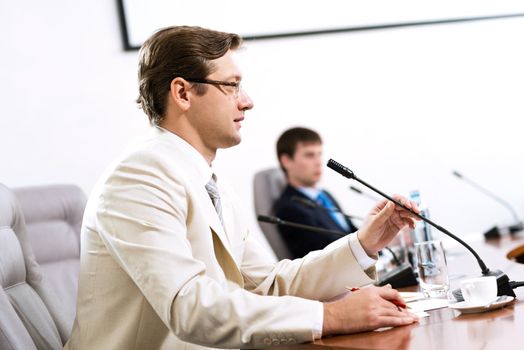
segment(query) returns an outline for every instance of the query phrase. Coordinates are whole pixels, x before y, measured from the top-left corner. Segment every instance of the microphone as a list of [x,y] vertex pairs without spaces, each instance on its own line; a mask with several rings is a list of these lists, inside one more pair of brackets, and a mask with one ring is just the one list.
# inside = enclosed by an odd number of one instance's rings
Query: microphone
[[341,231],[334,230],[322,228],[317,227],[298,223],[286,221],[274,216],[258,215],[257,217],[258,221],[264,222],[281,226],[285,226],[297,228],[314,232],[325,234],[332,234],[337,235],[340,237],[346,236],[348,234]]
[[339,209],[337,208],[327,208],[319,204],[313,200],[312,199],[304,198],[296,195],[291,197],[291,200],[298,203],[311,208],[319,208],[322,210],[329,212],[334,212],[342,214],[346,219],[351,219],[364,220],[362,217],[351,215],[346,214]]
[[[524,229],[523,224],[513,207],[506,201],[471,180],[465,177],[460,173],[454,169],[453,175],[470,185],[487,196],[493,199],[510,211],[516,223],[508,227],[510,234],[514,234]],[[488,238],[500,237],[500,229],[496,226],[487,231],[484,235],[487,239]]]
[[[380,286],[391,284],[393,288],[399,288],[417,285],[419,285],[415,277],[414,273],[410,264],[401,264],[398,268],[385,274],[377,284]],[[287,226],[324,234],[334,234],[340,237],[346,236],[347,234],[340,231],[327,229],[286,221],[274,216],[258,215],[257,217],[258,221],[264,222],[281,226]],[[395,254],[390,250],[397,262],[399,261]]]
[[367,193],[362,191],[362,190],[358,188],[353,186],[349,186],[349,189],[375,202],[379,201],[378,200],[378,198]]
[[[389,200],[420,219],[424,221],[458,242],[471,252],[476,259],[479,266],[484,276],[496,276],[498,288],[498,295],[507,295],[515,297],[512,286],[508,276],[500,270],[495,270],[491,271],[476,252],[464,241],[444,228],[438,225],[432,221],[408,208],[404,205],[381,191],[368,184],[364,181],[360,179],[348,168],[337,162],[332,159],[330,159],[327,164],[328,167],[337,172],[346,178],[353,179],[368,188]],[[459,289],[453,292],[456,299],[460,301],[464,300]]]

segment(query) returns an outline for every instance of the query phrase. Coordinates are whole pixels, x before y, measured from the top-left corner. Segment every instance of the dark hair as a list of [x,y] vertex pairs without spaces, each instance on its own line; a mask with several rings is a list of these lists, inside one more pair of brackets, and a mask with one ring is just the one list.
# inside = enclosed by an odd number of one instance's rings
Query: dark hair
[[318,133],[310,129],[302,127],[296,127],[287,130],[279,137],[276,145],[277,155],[281,169],[286,173],[287,173],[286,169],[282,166],[281,157],[282,155],[286,155],[293,158],[299,143],[309,144],[316,143],[322,143],[322,139]]
[[[204,79],[215,70],[211,61],[224,56],[230,49],[234,50],[240,46],[242,40],[238,35],[205,29],[200,27],[182,26],[175,26],[162,29],[154,33],[142,46],[139,53],[139,69],[138,73],[139,87],[139,95],[136,101],[148,116],[151,124],[159,126],[165,116],[168,93],[170,89],[171,81],[177,77]],[[198,83],[195,87],[198,94],[204,94],[207,86]]]

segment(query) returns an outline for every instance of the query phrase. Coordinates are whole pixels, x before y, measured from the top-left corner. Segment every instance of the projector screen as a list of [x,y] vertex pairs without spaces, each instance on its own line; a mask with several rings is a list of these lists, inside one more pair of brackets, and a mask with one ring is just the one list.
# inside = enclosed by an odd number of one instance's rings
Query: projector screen
[[[492,17],[524,15],[524,2],[518,0],[504,1],[469,0],[457,1],[441,1],[423,2],[412,0],[389,1],[385,0],[371,1],[352,1],[330,0],[319,1],[305,0],[280,0],[250,1],[230,0],[214,1],[210,0],[190,1],[156,0],[118,0],[124,47],[129,50],[138,49],[153,32],[160,28],[175,25],[196,25],[213,29],[238,33],[246,39],[260,39],[276,37],[343,31],[379,29],[399,26],[433,24],[476,19],[486,19]],[[244,12],[242,16],[234,15],[240,13]]]

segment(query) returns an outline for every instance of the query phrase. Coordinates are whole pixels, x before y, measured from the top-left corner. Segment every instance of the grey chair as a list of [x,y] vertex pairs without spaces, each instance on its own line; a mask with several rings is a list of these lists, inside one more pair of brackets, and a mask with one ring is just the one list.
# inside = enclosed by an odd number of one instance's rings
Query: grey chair
[[80,231],[83,214],[87,200],[83,191],[78,186],[63,184],[51,185],[19,188],[13,189],[24,215],[27,231],[27,237],[43,275],[49,283],[50,287],[62,303],[61,308],[65,318],[69,335],[72,329],[75,315],[80,261]]
[[[254,198],[256,215],[273,215],[273,206],[275,202],[280,196],[287,183],[285,176],[282,170],[278,168],[271,168],[257,172],[254,177]],[[292,256],[280,235],[276,226],[268,223],[259,222],[259,226],[266,237],[270,245],[278,259],[284,259],[289,258]]]
[[[16,197],[8,188],[0,184],[0,330],[0,349],[12,350],[10,349],[62,349],[63,345],[69,336],[69,328],[62,312],[62,304],[43,276],[28,239],[23,214]],[[56,241],[47,243],[58,245]]]

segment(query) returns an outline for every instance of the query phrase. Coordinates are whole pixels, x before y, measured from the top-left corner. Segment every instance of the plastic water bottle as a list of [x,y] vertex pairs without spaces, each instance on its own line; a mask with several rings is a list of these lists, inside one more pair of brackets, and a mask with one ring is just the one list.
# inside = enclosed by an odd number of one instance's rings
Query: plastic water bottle
[[[418,264],[417,257],[415,253],[415,248],[414,243],[418,243],[433,240],[433,238],[430,225],[421,220],[416,222],[415,228],[411,231],[409,235],[410,241],[407,245],[408,259],[414,270],[416,271],[415,274],[418,274],[418,270],[417,266]],[[421,199],[419,190],[413,190],[410,194],[410,200],[416,203],[420,212],[420,215],[426,218],[430,218],[429,217],[428,209],[424,205]]]
[[[412,238],[413,242],[421,242],[433,240],[433,236],[431,230],[431,226],[424,221],[417,221],[415,228],[413,231]],[[428,210],[424,205],[421,199],[419,190],[413,190],[410,194],[410,200],[414,201],[417,205],[420,211],[420,215],[424,217],[429,219],[429,214]]]

